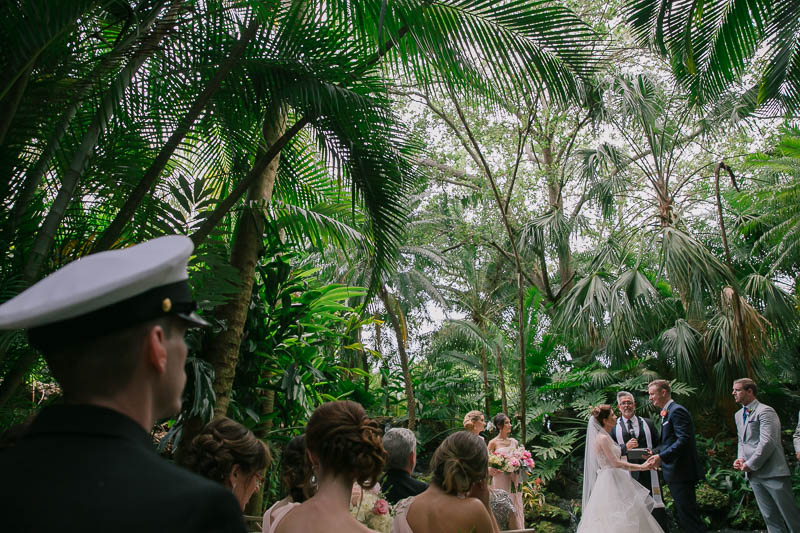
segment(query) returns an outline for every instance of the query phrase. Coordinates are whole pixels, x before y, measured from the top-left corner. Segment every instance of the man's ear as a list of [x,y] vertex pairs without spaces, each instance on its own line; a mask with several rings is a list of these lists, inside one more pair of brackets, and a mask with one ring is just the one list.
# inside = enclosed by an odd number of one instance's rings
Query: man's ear
[[156,325],[149,329],[146,342],[147,354],[147,361],[155,369],[157,373],[161,374],[166,371],[167,363],[167,351],[165,345],[166,335],[164,330],[160,325]]

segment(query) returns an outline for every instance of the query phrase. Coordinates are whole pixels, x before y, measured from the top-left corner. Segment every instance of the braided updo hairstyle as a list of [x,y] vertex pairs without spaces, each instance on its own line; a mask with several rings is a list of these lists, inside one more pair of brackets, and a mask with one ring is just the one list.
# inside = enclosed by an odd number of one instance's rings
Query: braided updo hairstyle
[[598,422],[603,427],[605,420],[609,418],[612,413],[612,409],[610,405],[606,404],[603,404],[596,406],[592,409],[591,414]]
[[469,431],[473,431],[475,422],[479,421],[483,416],[482,412],[477,410],[473,410],[468,412],[465,416],[463,423],[464,427]]
[[265,443],[255,437],[253,433],[242,425],[226,417],[221,417],[213,420],[206,425],[199,435],[193,439],[190,449],[181,462],[184,466],[201,475],[216,482],[223,483],[233,470],[234,465],[238,464],[244,472],[250,474],[265,469],[271,461],[271,455]]
[[446,438],[435,452],[431,463],[432,481],[448,494],[453,495],[463,494],[469,492],[473,483],[486,479],[488,472],[488,450],[482,438],[466,431],[459,431]]
[[308,485],[306,480],[311,476],[307,476],[305,435],[299,435],[291,439],[288,443],[283,453],[281,466],[280,477],[281,481],[291,498],[293,502],[301,503],[311,495],[307,489]]
[[368,489],[375,485],[387,459],[387,454],[382,444],[381,434],[378,424],[369,418],[361,405],[352,401],[325,402],[315,410],[306,427],[306,446],[319,460],[325,471],[348,476],[355,480],[362,487]]

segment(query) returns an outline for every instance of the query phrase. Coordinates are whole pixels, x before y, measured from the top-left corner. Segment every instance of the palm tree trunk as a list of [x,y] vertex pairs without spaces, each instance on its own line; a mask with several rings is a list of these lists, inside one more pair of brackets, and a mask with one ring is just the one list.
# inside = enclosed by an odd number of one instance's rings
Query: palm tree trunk
[[38,276],[42,266],[52,246],[57,229],[66,213],[66,209],[73,197],[80,177],[84,171],[102,133],[111,121],[117,103],[130,85],[135,74],[156,50],[160,41],[175,25],[183,5],[183,0],[175,0],[154,31],[117,77],[109,90],[104,96],[100,105],[92,120],[91,124],[61,181],[61,187],[45,219],[23,270],[23,278],[27,284],[32,283]]
[[[271,200],[279,163],[279,157],[275,157],[267,166],[260,179],[253,184],[248,192],[246,205],[258,204],[258,207],[246,210],[241,217],[232,248],[230,262],[240,273],[242,284],[237,295],[216,313],[217,318],[227,324],[227,328],[214,338],[205,351],[205,359],[210,361],[215,371],[214,391],[216,395],[215,416],[224,416],[227,412],[246,316],[251,299],[255,268],[263,246],[264,216],[264,208]],[[286,125],[287,113],[285,107],[279,104],[272,107],[267,113],[264,126],[264,135],[267,145],[273,144],[283,133]]]
[[483,378],[484,394],[485,411],[487,418],[491,412],[490,407],[491,403],[487,364],[487,359],[486,348],[482,346],[481,351],[482,375]]
[[228,58],[220,67],[210,82],[198,96],[158,154],[140,181],[130,194],[122,207],[112,222],[95,245],[93,251],[102,251],[111,248],[122,233],[125,226],[133,216],[136,210],[161,174],[175,151],[210,100],[220,87],[225,78],[239,61],[247,46],[256,34],[259,26],[258,22],[254,20],[248,26],[232,49]]
[[254,183],[258,181],[265,170],[279,154],[281,149],[310,121],[306,116],[296,122],[292,127],[285,131],[281,137],[262,154],[258,156],[254,165],[248,174],[228,195],[225,199],[218,203],[214,210],[190,237],[195,245],[199,246],[210,234],[215,227],[241,197]]
[[522,261],[519,252],[516,237],[507,214],[496,182],[490,167],[485,159],[455,95],[451,91],[450,96],[460,120],[489,181],[496,205],[500,213],[502,221],[511,245],[516,269],[518,296],[517,300],[519,361],[520,425],[521,443],[526,443],[526,393],[525,356],[526,348],[524,326],[524,286]]
[[501,393],[501,398],[502,412],[507,413],[508,406],[507,403],[506,389],[505,382],[501,353],[501,352],[498,346],[495,350],[495,362],[497,370]]
[[[272,418],[268,417],[273,413],[274,405],[275,391],[271,389],[261,389],[258,391],[259,401],[259,414],[263,422],[253,429],[254,435],[259,439],[263,441],[267,440],[273,425]],[[250,516],[261,516],[263,509],[263,501],[265,485],[263,482],[258,490],[252,496],[245,508],[244,514]],[[269,465],[260,473],[265,476],[269,469]],[[269,376],[264,376],[267,382],[269,381]]]
[[409,365],[406,351],[405,340],[398,318],[385,285],[380,285],[380,294],[390,321],[395,332],[400,360],[405,384],[405,389],[407,401],[408,423],[408,428],[413,431],[415,428],[415,401],[411,377],[410,376]]
[[[215,373],[213,387],[216,397],[214,416],[223,416],[227,414],[246,317],[252,296],[255,268],[263,247],[264,217],[264,208],[271,200],[278,168],[279,159],[276,155],[249,189],[245,205],[254,207],[245,209],[240,218],[231,251],[230,263],[240,272],[241,284],[232,299],[216,310],[215,316],[228,326],[207,343],[203,351],[202,358],[210,362]],[[287,112],[284,105],[276,103],[266,112],[263,130],[265,141],[268,147],[282,136],[286,127]],[[185,426],[179,455],[185,452],[185,448],[203,425],[194,418]],[[263,153],[257,159],[263,159]]]
[[[389,372],[388,361],[384,356],[383,358],[383,373],[381,377],[381,386],[383,390],[384,398],[384,414],[388,416],[389,408],[389,396],[388,387],[389,385],[387,376]],[[382,354],[382,331],[380,322],[375,322],[375,351]]]

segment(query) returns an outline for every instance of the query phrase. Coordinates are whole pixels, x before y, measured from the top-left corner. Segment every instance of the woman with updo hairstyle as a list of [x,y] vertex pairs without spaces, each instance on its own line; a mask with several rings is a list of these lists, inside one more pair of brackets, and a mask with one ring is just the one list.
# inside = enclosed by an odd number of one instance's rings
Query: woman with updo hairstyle
[[370,531],[350,514],[349,505],[353,482],[358,483],[362,488],[369,489],[375,485],[386,461],[386,453],[382,445],[381,432],[377,423],[369,418],[360,404],[350,401],[324,403],[314,411],[306,427],[306,462],[318,484],[316,493],[300,505],[283,507],[272,514],[272,524],[268,533],[315,532],[366,532]]
[[273,520],[273,513],[284,506],[298,505],[314,494],[315,486],[310,483],[310,476],[306,464],[306,454],[305,435],[299,435],[291,439],[287,444],[283,452],[281,461],[280,476],[282,486],[287,490],[287,496],[274,504],[264,513],[262,521],[262,533],[269,533]]
[[475,435],[479,435],[481,431],[485,428],[485,419],[483,413],[477,410],[472,410],[466,414],[463,423],[465,429]]
[[617,419],[610,405],[603,404],[592,408],[587,427],[584,466],[584,473],[581,520],[577,529],[577,533],[593,533],[599,531],[613,531],[621,533],[663,533],[662,529],[651,513],[655,504],[649,490],[630,476],[629,471],[643,471],[657,468],[652,457],[643,464],[633,464],[628,462],[626,457],[621,457],[621,449],[611,437],[610,432],[614,429]]
[[182,465],[200,475],[224,485],[230,489],[239,502],[242,510],[263,481],[264,477],[262,473],[271,461],[271,455],[265,443],[255,437],[253,433],[242,425],[226,417],[221,417],[210,421],[192,441],[189,451],[182,459]]
[[415,497],[402,500],[395,509],[396,514],[391,533],[454,533],[468,531],[476,533],[497,533],[499,529],[489,509],[489,491],[487,479],[488,453],[483,439],[469,432],[461,431],[449,436],[435,451],[431,464],[432,479],[428,489]]

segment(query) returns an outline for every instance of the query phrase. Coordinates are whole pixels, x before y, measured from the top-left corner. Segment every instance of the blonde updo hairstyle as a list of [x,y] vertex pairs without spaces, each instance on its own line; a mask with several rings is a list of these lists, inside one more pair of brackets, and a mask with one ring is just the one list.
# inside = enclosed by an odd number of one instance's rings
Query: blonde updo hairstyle
[[318,459],[325,471],[348,476],[365,489],[370,489],[375,485],[387,459],[387,454],[382,444],[381,432],[377,423],[369,418],[361,405],[351,401],[325,402],[315,410],[306,426],[306,446]]
[[181,462],[185,466],[196,473],[219,483],[223,483],[233,470],[234,465],[239,465],[243,472],[249,475],[263,470],[271,463],[271,455],[268,448],[264,442],[255,437],[253,433],[241,424],[225,417],[219,417],[208,423],[203,429],[192,441],[190,449]]
[[460,431],[450,435],[437,449],[431,462],[432,481],[449,495],[456,495],[468,493],[474,483],[484,480],[488,473],[488,451],[483,439],[469,432]]
[[607,404],[603,404],[596,406],[592,409],[591,414],[597,421],[602,427],[613,411],[611,406]]
[[483,415],[481,411],[476,410],[472,410],[467,413],[464,418],[463,425],[468,431],[472,431],[474,428],[475,422],[479,421]]

